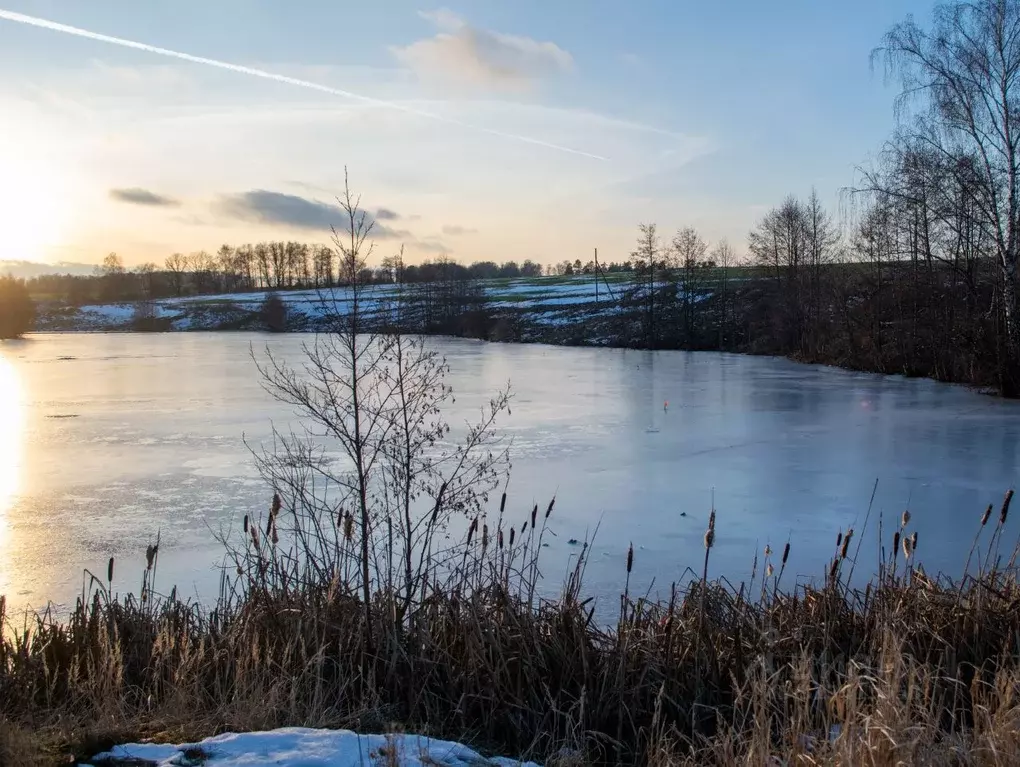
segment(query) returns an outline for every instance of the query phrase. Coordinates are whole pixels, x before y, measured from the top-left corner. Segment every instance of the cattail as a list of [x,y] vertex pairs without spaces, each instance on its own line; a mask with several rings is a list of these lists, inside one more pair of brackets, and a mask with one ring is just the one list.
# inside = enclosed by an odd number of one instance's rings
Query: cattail
[[511,527],[510,530],[509,542],[509,546],[512,550],[514,543],[516,532],[515,528]]
[[905,528],[909,523],[911,516],[909,510],[904,510],[901,516],[901,528]]
[[989,504],[986,509],[981,519],[981,527],[985,526],[988,521],[993,510],[993,505]]
[[282,506],[282,502],[279,493],[274,493],[271,510],[271,516],[275,517],[279,512]]
[[475,532],[476,532],[478,524],[478,518],[476,517],[472,522],[469,528],[467,539],[467,544],[470,545]]
[[894,555],[898,551],[900,542],[901,535],[899,529],[894,533],[893,540],[893,549]]
[[1006,521],[1011,501],[1014,493],[1014,489],[1009,489],[1005,495],[1000,513],[999,526],[1004,525]]
[[770,545],[766,545],[764,552],[765,557],[767,558],[771,556],[772,552]]
[[829,576],[830,580],[834,580],[838,571],[839,559],[833,559],[830,566]]
[[146,569],[151,571],[158,549],[158,545],[148,545],[146,551]]
[[503,514],[504,512],[507,499],[507,495],[506,492],[503,492],[501,497],[500,510],[500,514]]
[[487,522],[486,524],[483,524],[482,531],[482,546],[483,550],[488,547],[489,537]]
[[916,552],[918,540],[918,534],[915,530],[911,537],[911,547],[914,552]]
[[276,526],[274,523],[272,531],[272,542],[274,545],[279,543],[279,538]]
[[107,575],[108,582],[112,583],[114,568],[114,557],[109,557]]
[[256,526],[251,526],[249,529],[250,536],[254,545],[258,548],[258,534]]
[[498,546],[501,551],[504,547],[504,538],[502,529],[500,528],[498,531]]
[[536,523],[538,507],[535,503],[531,516],[531,524],[534,529]]
[[348,542],[352,541],[353,537],[354,519],[352,514],[349,512],[345,514],[344,523],[344,534],[345,538]]
[[709,525],[704,538],[704,543],[706,550],[711,549],[714,543],[715,531],[714,533],[716,513],[714,509],[710,513]]
[[788,541],[785,546],[781,562],[784,567],[787,562],[790,551],[790,544]]
[[847,531],[847,533],[844,538],[840,553],[840,559],[847,559],[848,550],[850,542],[853,536],[853,530],[852,528]]
[[245,513],[243,520],[243,525],[244,533],[247,535],[249,531],[249,516]]
[[274,517],[272,511],[267,520],[265,535],[267,538],[271,535],[274,525]]
[[841,545],[843,538],[843,534],[841,530],[838,534],[836,544],[837,549],[839,549]]
[[555,495],[550,502],[548,506],[545,514],[545,518],[548,519],[553,509],[555,502]]
[[774,572],[773,564],[769,563],[766,568],[766,577],[772,577]]
[[905,558],[909,561],[912,551],[912,543],[910,538],[904,536],[902,539],[902,547]]
[[632,570],[633,562],[633,546],[632,542],[629,546],[627,557],[627,566],[626,564],[627,573],[630,574]]

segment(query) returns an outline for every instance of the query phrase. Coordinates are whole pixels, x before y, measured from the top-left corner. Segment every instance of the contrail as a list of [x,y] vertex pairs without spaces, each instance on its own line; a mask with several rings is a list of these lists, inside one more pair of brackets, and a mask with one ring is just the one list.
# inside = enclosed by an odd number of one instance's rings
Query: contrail
[[166,49],[144,43],[111,36],[11,11],[0,9],[0,19],[28,25],[190,62],[210,66],[342,97],[370,105],[394,110],[498,137],[601,161],[607,161],[606,157],[542,140],[483,127],[390,101],[374,98],[308,81],[241,65]]

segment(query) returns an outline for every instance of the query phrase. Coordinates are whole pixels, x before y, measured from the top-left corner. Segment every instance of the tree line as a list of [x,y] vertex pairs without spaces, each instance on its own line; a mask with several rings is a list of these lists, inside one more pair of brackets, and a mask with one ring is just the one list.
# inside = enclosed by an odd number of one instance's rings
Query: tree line
[[[345,284],[333,247],[294,242],[273,241],[235,246],[223,245],[215,255],[202,251],[191,254],[173,253],[160,265],[150,262],[129,270],[117,254],[108,254],[92,275],[45,275],[29,279],[26,284],[34,296],[59,300],[75,305],[98,301],[134,301],[194,295],[224,294],[251,291],[331,288]],[[418,264],[405,264],[399,255],[385,258],[377,267],[363,266],[357,279],[364,284],[433,282],[447,279],[452,272],[465,279],[536,277],[545,274],[545,267],[531,260],[502,262],[482,261],[463,266],[445,257]]]

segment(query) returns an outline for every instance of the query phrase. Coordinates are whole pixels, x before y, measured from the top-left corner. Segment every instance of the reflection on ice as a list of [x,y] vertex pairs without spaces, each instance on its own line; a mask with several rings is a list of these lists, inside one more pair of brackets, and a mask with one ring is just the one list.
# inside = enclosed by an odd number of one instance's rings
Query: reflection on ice
[[4,532],[8,508],[18,492],[21,478],[21,467],[23,450],[25,410],[23,392],[18,373],[13,364],[0,353],[0,546],[4,543],[6,536]]

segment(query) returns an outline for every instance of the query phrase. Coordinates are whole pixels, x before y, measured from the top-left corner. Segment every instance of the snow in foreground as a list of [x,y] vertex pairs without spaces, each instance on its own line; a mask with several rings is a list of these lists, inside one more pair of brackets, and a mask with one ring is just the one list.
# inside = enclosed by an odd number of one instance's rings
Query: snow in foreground
[[135,744],[118,746],[112,751],[94,757],[93,765],[150,764],[165,767],[316,767],[539,767],[535,763],[503,758],[486,759],[464,745],[415,735],[360,735],[350,731],[323,730],[302,728],[285,728],[272,731],[239,734],[229,733],[205,739],[199,743],[175,745]]

